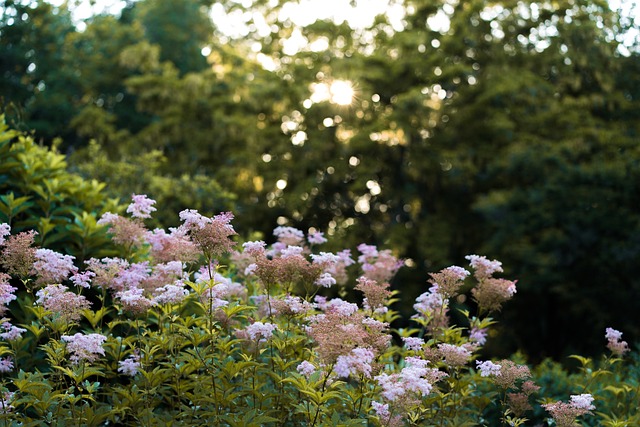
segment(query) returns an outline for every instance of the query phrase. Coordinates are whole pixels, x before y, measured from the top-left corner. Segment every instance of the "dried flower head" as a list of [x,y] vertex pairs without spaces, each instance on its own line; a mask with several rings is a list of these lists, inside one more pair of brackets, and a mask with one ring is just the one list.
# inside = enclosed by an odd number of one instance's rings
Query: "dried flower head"
[[230,223],[234,216],[230,212],[222,213],[211,218],[200,215],[196,210],[185,210],[180,213],[180,218],[183,222],[182,229],[191,239],[209,260],[230,252],[235,244],[229,237],[237,234]]
[[187,263],[197,260],[199,253],[199,248],[187,237],[185,228],[170,228],[168,233],[162,229],[156,229],[146,232],[145,237],[146,241],[150,244],[150,255],[157,263],[161,263],[173,261],[179,261]]
[[84,296],[70,292],[66,286],[58,284],[56,285],[48,285],[44,288],[37,291],[36,295],[38,298],[35,303],[41,306],[46,310],[51,312],[56,316],[69,321],[78,321],[81,317],[82,311],[89,308],[91,304]]
[[389,298],[392,294],[388,289],[389,285],[388,283],[380,283],[368,278],[363,276],[357,279],[358,284],[354,288],[364,293],[365,301],[365,308],[374,311],[386,306]]
[[101,217],[97,224],[109,227],[108,228],[108,233],[112,235],[112,240],[116,243],[125,246],[132,246],[136,247],[145,242],[145,238],[147,231],[141,220],[136,218],[132,219],[123,217],[117,214],[106,212]]
[[22,278],[27,278],[30,274],[35,260],[36,248],[32,247],[34,243],[36,232],[32,230],[26,232],[22,232],[16,235],[10,236],[4,242],[4,246],[0,255],[0,264],[4,267],[8,274]]
[[516,292],[516,282],[498,278],[485,278],[479,282],[478,286],[471,290],[474,299],[477,303],[480,311],[485,312],[499,311],[501,308],[503,303],[511,299]]
[[437,273],[430,274],[431,278],[429,282],[434,285],[438,285],[438,291],[443,297],[448,298],[458,295],[459,291],[463,284],[465,279],[470,273],[462,267],[452,266],[444,269]]

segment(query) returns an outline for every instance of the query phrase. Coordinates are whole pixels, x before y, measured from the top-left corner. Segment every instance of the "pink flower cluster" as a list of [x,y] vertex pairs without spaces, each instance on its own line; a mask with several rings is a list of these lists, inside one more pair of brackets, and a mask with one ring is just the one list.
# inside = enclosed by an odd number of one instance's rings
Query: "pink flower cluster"
[[278,226],[273,231],[273,235],[277,237],[278,241],[282,243],[286,246],[298,246],[303,244],[304,240],[304,233],[300,230],[293,227],[283,226]]
[[355,287],[355,289],[361,291],[364,295],[363,306],[364,304],[365,309],[373,311],[385,310],[388,300],[392,293],[389,290],[389,283],[379,283],[362,275],[357,281],[358,283]]
[[18,289],[10,285],[9,281],[11,277],[10,275],[4,273],[0,273],[0,315],[2,315],[6,312],[7,308],[6,306],[12,301],[17,299],[16,295],[13,293]]
[[195,210],[184,210],[179,213],[179,217],[183,222],[181,229],[196,245],[208,259],[222,255],[231,251],[235,243],[229,238],[237,233],[230,223],[234,216],[229,212],[222,213],[211,218],[203,216]]
[[108,227],[108,231],[112,236],[112,240],[118,244],[126,246],[132,246],[136,247],[145,242],[146,230],[141,220],[136,218],[130,219],[110,212],[106,212],[101,217],[96,224]]
[[437,273],[431,274],[430,284],[437,285],[438,292],[445,298],[449,298],[458,295],[460,288],[461,288],[466,277],[470,275],[470,272],[461,267],[456,266],[452,266],[444,269]]
[[71,355],[70,359],[73,364],[77,364],[81,361],[93,362],[97,360],[100,355],[104,356],[105,354],[102,344],[106,341],[106,337],[103,335],[94,333],[85,335],[80,333],[77,333],[73,335],[62,335],[61,339],[67,343],[67,348]]
[[0,334],[0,338],[7,341],[16,341],[21,339],[24,332],[26,332],[26,329],[20,328],[11,324],[11,323],[7,321],[2,324],[2,328],[6,331],[1,333]]
[[22,232],[8,237],[3,243],[3,247],[0,254],[0,265],[5,268],[6,272],[10,275],[25,278],[31,274],[35,258],[36,249],[32,246],[34,243],[34,239],[37,232],[31,230],[26,232]]
[[390,250],[383,250],[379,251],[375,246],[363,244],[360,244],[357,248],[361,254],[358,259],[365,277],[376,281],[380,283],[388,282],[405,263],[393,256]]
[[490,261],[484,256],[473,255],[465,256],[470,262],[471,267],[474,268],[474,276],[478,280],[478,284],[471,292],[474,299],[476,301],[481,312],[486,312],[499,311],[503,303],[511,299],[516,292],[516,281],[491,277],[494,273],[503,271],[500,262],[495,260]]
[[14,368],[14,365],[12,360],[10,357],[0,358],[0,373],[7,373],[11,372]]
[[621,356],[625,353],[629,351],[628,343],[626,341],[622,341],[622,332],[616,330],[612,328],[608,327],[605,332],[605,338],[608,340],[607,347],[613,354],[617,356]]
[[11,228],[9,224],[5,223],[0,223],[0,245],[3,245],[5,241],[5,237],[10,235],[11,231]]
[[84,296],[70,292],[66,286],[58,284],[54,285],[48,285],[44,288],[37,291],[36,295],[38,298],[35,303],[41,306],[46,310],[51,312],[56,316],[69,321],[78,321],[81,317],[82,311],[89,308],[91,304]]
[[308,379],[311,375],[317,371],[317,368],[311,363],[305,360],[298,365],[296,369],[297,371]]
[[331,365],[337,362],[339,357],[350,355],[355,348],[367,348],[377,354],[388,346],[391,337],[386,333],[387,324],[365,316],[358,310],[358,306],[341,300],[337,298],[327,302],[322,298],[317,298],[318,307],[325,312],[311,317],[308,332],[309,336],[315,341],[317,354],[325,365]]
[[382,389],[382,396],[388,401],[392,402],[405,401],[401,403],[406,403],[407,399],[412,402],[417,396],[427,396],[433,388],[433,384],[446,376],[446,373],[442,372],[435,368],[427,368],[428,361],[419,358],[411,357],[405,358],[406,366],[398,373],[389,375],[384,373],[374,377]]
[[364,348],[358,347],[351,350],[349,354],[338,356],[334,368],[335,373],[340,377],[347,378],[352,375],[355,376],[362,375],[368,378],[371,378],[372,367],[371,365],[375,357],[375,353],[369,348]]
[[136,353],[131,355],[124,360],[118,362],[119,366],[117,371],[125,375],[134,377],[138,373],[141,366],[139,354]]
[[73,265],[74,256],[66,255],[47,249],[37,249],[35,255],[36,260],[33,264],[33,271],[37,277],[36,283],[41,284],[51,284],[60,283],[72,274],[76,273],[79,269]]
[[541,406],[549,412],[556,423],[557,427],[572,427],[576,425],[575,421],[577,417],[590,413],[590,411],[595,409],[595,407],[592,403],[594,399],[590,394],[583,394],[579,395],[572,395],[569,403],[561,402],[557,402],[549,404],[544,404]]
[[503,360],[496,364],[490,361],[483,361],[485,362],[476,361],[477,368],[480,370],[480,375],[483,377],[492,377],[495,384],[506,390],[511,388],[515,388],[520,381],[532,377],[528,367],[524,365],[518,365],[509,360]]
[[156,211],[156,208],[152,206],[157,202],[154,200],[149,198],[145,195],[140,195],[132,194],[132,202],[127,208],[126,212],[131,214],[132,218],[139,218],[143,219],[151,217],[150,213]]
[[195,244],[189,239],[184,228],[170,228],[168,233],[162,229],[157,229],[145,232],[145,238],[150,247],[150,255],[157,263],[173,261],[191,262],[196,260],[198,255],[199,251]]
[[277,328],[277,325],[270,323],[256,322],[246,327],[245,331],[249,338],[253,341],[264,341],[270,339]]
[[440,293],[438,285],[434,284],[429,289],[429,291],[422,294],[416,299],[416,302],[413,307],[417,313],[413,318],[419,318],[426,322],[430,331],[434,331],[444,328],[450,323],[447,315],[449,307],[449,300]]

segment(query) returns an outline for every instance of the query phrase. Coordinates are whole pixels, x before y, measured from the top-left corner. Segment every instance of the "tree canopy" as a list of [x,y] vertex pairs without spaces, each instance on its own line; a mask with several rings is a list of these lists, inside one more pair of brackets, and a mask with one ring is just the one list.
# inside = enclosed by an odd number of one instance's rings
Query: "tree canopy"
[[[624,328],[633,339],[640,340],[640,315],[634,306],[640,283],[633,268],[640,256],[639,167],[640,61],[633,16],[612,10],[606,1],[564,0],[553,2],[523,1],[397,0],[393,10],[402,14],[382,13],[365,27],[353,28],[347,23],[322,18],[301,27],[287,13],[288,1],[229,2],[145,0],[129,3],[119,16],[95,15],[79,31],[66,6],[54,7],[43,1],[5,1],[0,21],[0,92],[8,120],[49,145],[59,136],[73,171],[107,182],[112,195],[146,192],[171,209],[195,208],[208,212],[230,208],[242,214],[236,227],[242,234],[261,233],[268,239],[275,224],[327,232],[343,247],[366,241],[386,246],[408,261],[393,285],[404,290],[400,310],[410,315],[412,299],[427,289],[426,272],[461,262],[466,254],[479,253],[504,261],[510,277],[519,277],[517,303],[505,310],[510,324],[497,341],[495,352],[525,351],[532,358],[601,351],[602,342],[590,338],[607,326]],[[242,37],[225,34],[210,16],[225,13],[243,20]],[[164,226],[175,224],[159,215]]]

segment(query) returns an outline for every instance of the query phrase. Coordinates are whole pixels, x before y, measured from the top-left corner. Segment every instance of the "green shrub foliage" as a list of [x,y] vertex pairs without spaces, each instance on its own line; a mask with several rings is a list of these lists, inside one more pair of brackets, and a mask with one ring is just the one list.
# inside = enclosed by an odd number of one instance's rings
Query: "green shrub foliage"
[[4,116],[0,116],[0,221],[9,224],[14,232],[33,230],[37,232],[35,239],[36,243],[75,256],[80,262],[93,256],[103,256],[117,254],[107,235],[105,228],[97,224],[96,216],[107,210],[117,211],[121,209],[117,199],[109,199],[105,197],[104,184],[96,180],[88,180],[67,171],[65,156],[52,149],[38,145],[32,136],[10,129],[4,120]]
[[[35,245],[35,232],[14,230],[8,223],[0,224],[0,315],[0,423],[7,425],[98,426],[102,425],[339,426],[490,426],[551,425],[567,427],[592,419],[605,426],[637,425],[637,375],[626,375],[628,346],[617,329],[605,330],[610,355],[598,363],[576,355],[580,370],[569,374],[552,361],[533,369],[517,358],[493,361],[482,358],[482,349],[493,330],[494,316],[517,292],[516,282],[500,277],[502,263],[475,255],[467,256],[470,268],[451,266],[429,276],[425,292],[416,299],[411,329],[392,329],[390,325],[399,316],[392,308],[398,293],[389,290],[389,281],[403,264],[389,251],[362,243],[353,255],[348,249],[337,253],[322,252],[324,233],[279,226],[274,230],[275,244],[252,240],[238,246],[230,212],[206,218],[195,210],[180,211],[181,226],[168,230],[147,228],[156,201],[136,194],[124,214],[106,212],[96,223],[107,230],[124,257],[91,258],[76,267],[74,257]],[[331,287],[358,291],[357,302],[324,296]]]

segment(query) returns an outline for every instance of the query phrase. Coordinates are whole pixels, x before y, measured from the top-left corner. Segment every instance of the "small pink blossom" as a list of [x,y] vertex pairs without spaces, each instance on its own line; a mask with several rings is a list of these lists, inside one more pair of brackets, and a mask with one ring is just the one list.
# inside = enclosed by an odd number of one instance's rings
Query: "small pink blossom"
[[478,279],[486,278],[491,276],[497,272],[503,272],[502,263],[496,260],[489,261],[485,256],[471,255],[464,257],[470,262],[470,266],[475,270],[475,274]]
[[471,342],[476,343],[481,346],[485,344],[487,339],[487,333],[486,329],[483,328],[473,327],[470,332],[469,339]]
[[402,339],[406,348],[413,351],[420,351],[425,343],[423,339],[422,338],[412,337],[402,337]]
[[352,375],[356,375],[361,374],[370,379],[372,369],[371,364],[375,357],[374,352],[368,348],[357,347],[351,350],[350,354],[338,356],[337,360],[334,366],[334,370],[339,377],[347,378]]
[[595,406],[592,403],[594,399],[591,394],[582,394],[578,395],[574,395],[570,396],[570,404],[575,407],[581,409],[588,410],[594,410]]
[[0,401],[0,414],[7,414],[13,410],[14,406],[10,404],[13,400],[14,393],[12,392],[5,392],[4,395]]
[[10,236],[4,241],[4,245],[0,252],[0,263],[5,269],[8,274],[22,278],[26,278],[31,274],[35,258],[36,248],[32,247],[34,243],[34,239],[37,232],[31,230]]
[[78,287],[86,288],[90,288],[92,278],[96,276],[95,272],[89,271],[83,272],[77,272],[70,277],[71,282]]
[[151,217],[150,213],[157,210],[153,205],[157,202],[153,199],[149,199],[146,195],[140,195],[132,194],[132,202],[127,208],[126,212],[131,214],[131,216],[135,218],[139,218],[143,219]]
[[427,361],[417,358],[406,358],[407,365],[398,373],[389,375],[384,373],[375,377],[382,389],[382,396],[389,401],[394,402],[408,394],[417,394],[423,397],[429,394],[433,388],[433,384],[447,375],[435,368],[427,368]]
[[324,236],[324,233],[320,232],[309,233],[307,239],[310,244],[322,244],[327,242],[327,240]]
[[64,335],[60,338],[67,343],[67,348],[71,355],[70,359],[73,364],[76,364],[81,361],[93,362],[97,360],[100,355],[104,356],[105,354],[102,344],[106,341],[106,337],[103,335],[94,333],[85,335],[77,332],[76,334],[71,336],[67,335]]
[[141,288],[133,287],[126,290],[118,292],[115,295],[122,305],[123,310],[135,315],[144,313],[153,306],[157,305],[156,301],[150,299],[143,295],[143,291]]
[[179,215],[180,220],[183,222],[183,227],[186,229],[197,228],[201,229],[211,222],[211,219],[202,215],[196,210],[191,209],[187,209],[180,212]]
[[1,225],[0,223],[0,245],[3,245],[5,241],[5,237],[11,234],[11,229],[10,225],[6,223],[2,223]]
[[304,233],[300,230],[292,227],[282,226],[278,226],[273,231],[273,235],[277,237],[279,242],[285,243],[287,245],[301,245],[304,241]]
[[180,280],[176,280],[173,284],[168,284],[155,289],[155,295],[153,301],[158,304],[178,304],[184,300],[189,294],[189,292],[184,286],[184,282]]
[[108,227],[108,231],[112,236],[112,240],[116,243],[122,245],[127,245],[140,246],[145,240],[148,231],[146,229],[140,219],[134,218],[126,218],[110,212],[105,212],[97,222],[98,225],[106,226]]
[[494,364],[494,363],[490,361],[486,361],[482,362],[480,361],[476,361],[477,368],[480,370],[480,375],[483,377],[495,376],[499,375],[501,370],[502,366],[498,364]]
[[619,331],[612,328],[608,327],[605,332],[606,332],[605,337],[608,340],[607,347],[614,355],[620,356],[629,351],[628,343],[626,341],[622,341],[622,332]]
[[316,285],[322,287],[329,288],[334,285],[336,284],[336,280],[331,275],[331,274],[325,272],[321,274],[315,282]]
[[267,244],[263,241],[249,241],[242,244],[245,253],[249,253],[251,255],[260,255],[264,254],[266,245]]
[[267,340],[271,338],[273,334],[273,331],[277,329],[277,325],[269,323],[255,322],[247,327],[245,330],[251,340],[257,341],[258,340]]
[[10,357],[5,357],[7,358],[1,358],[0,361],[0,373],[8,373],[12,371],[14,367],[13,362]]
[[17,299],[16,295],[13,293],[18,289],[10,285],[9,281],[11,278],[11,276],[5,273],[0,273],[0,315],[4,314],[7,309],[7,305],[12,301]]
[[15,326],[8,322],[4,322],[1,327],[4,328],[5,332],[0,333],[0,338],[1,338],[7,341],[16,341],[22,338],[22,334],[28,330],[21,328]]
[[451,366],[464,366],[470,359],[472,355],[470,351],[466,348],[462,346],[458,346],[450,344],[445,343],[441,343],[437,345],[437,347],[439,356],[443,358],[445,363]]
[[316,372],[317,368],[314,365],[307,361],[302,361],[297,367],[296,369],[299,373],[303,375],[308,379],[312,374]]
[[296,246],[290,245],[281,251],[280,256],[284,258],[289,257],[300,256],[303,254],[304,248],[299,246]]
[[382,420],[386,420],[390,417],[389,404],[384,404],[374,401],[371,402],[372,408],[376,413],[377,416]]
[[357,304],[347,302],[339,298],[335,298],[330,300],[323,305],[323,307],[318,306],[323,311],[331,313],[336,313],[340,315],[347,316],[351,315],[358,311],[358,307]]
[[124,360],[118,362],[119,366],[117,371],[125,375],[134,377],[138,373],[141,366],[140,360],[140,356],[137,354],[133,354]]
[[56,285],[48,285],[44,288],[37,291],[36,295],[38,298],[35,303],[41,306],[46,310],[51,312],[55,315],[70,321],[78,321],[81,317],[82,311],[89,308],[92,304],[83,296],[70,292],[66,286],[58,284]]
[[380,283],[388,282],[395,274],[404,263],[396,258],[389,250],[384,250],[380,251],[374,246],[362,244],[358,246],[358,248],[362,255],[357,259],[361,266],[364,276]]
[[547,404],[543,404],[542,407],[550,413],[555,422],[558,427],[571,427],[575,426],[575,419],[580,416],[591,413],[589,412],[596,408],[592,404],[593,398],[590,394],[572,395],[570,403],[558,402]]
[[157,262],[162,262],[175,261],[190,262],[196,260],[198,256],[198,249],[194,243],[186,236],[187,230],[183,228],[170,228],[168,233],[164,230],[159,228],[145,233],[145,240],[151,245],[150,256]]

